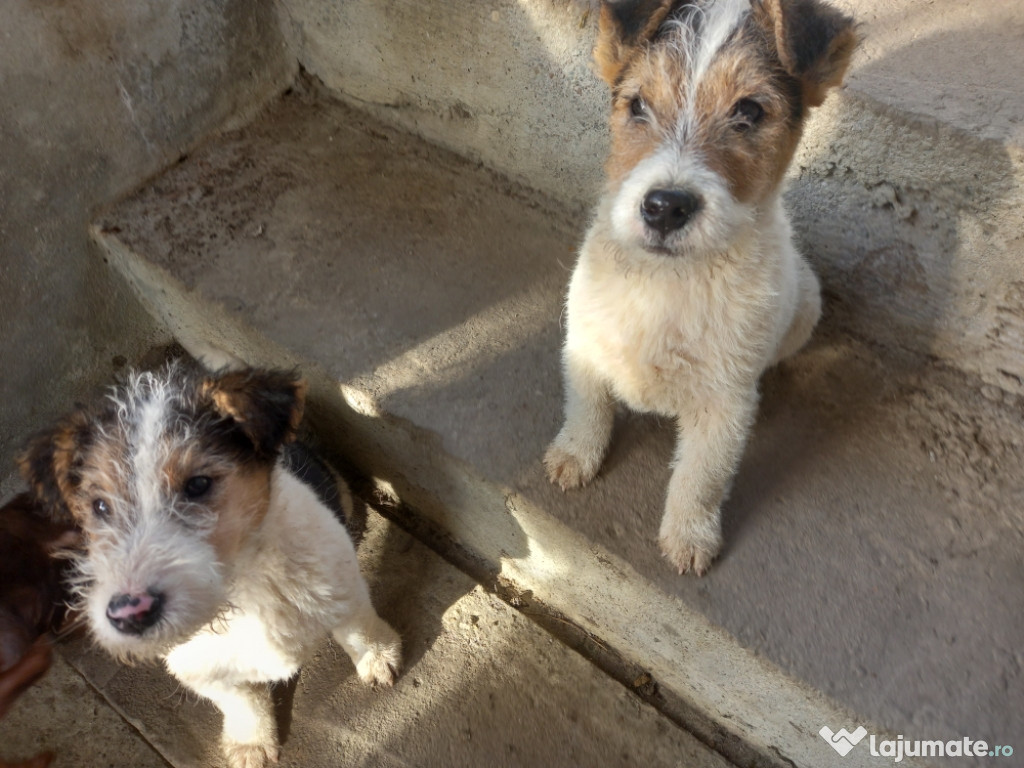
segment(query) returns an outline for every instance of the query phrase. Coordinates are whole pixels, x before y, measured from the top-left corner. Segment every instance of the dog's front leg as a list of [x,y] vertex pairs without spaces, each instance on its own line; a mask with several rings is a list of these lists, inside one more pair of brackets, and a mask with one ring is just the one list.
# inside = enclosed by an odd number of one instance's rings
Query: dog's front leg
[[564,425],[545,455],[544,462],[549,480],[560,486],[563,491],[587,483],[597,474],[610,438],[614,419],[614,402],[605,383],[585,358],[567,347],[564,353],[566,400]]
[[[397,632],[378,616],[364,587],[353,599],[352,611],[346,621],[332,630],[332,637],[341,645],[352,660],[362,682],[374,685],[389,686],[393,684],[401,667],[401,640]],[[356,572],[352,578],[362,578]]]
[[755,387],[748,392],[719,398],[714,402],[695,404],[693,410],[679,416],[678,435],[673,471],[669,484],[665,511],[660,530],[659,541],[663,554],[682,574],[692,570],[698,575],[704,574],[719,551],[722,543],[720,515],[720,508],[741,457],[756,410],[758,397]]
[[196,692],[212,701],[223,713],[222,746],[229,768],[262,768],[278,761],[279,747],[277,740],[272,701],[269,689],[265,684],[250,684],[234,685],[207,681],[200,685],[188,683]]

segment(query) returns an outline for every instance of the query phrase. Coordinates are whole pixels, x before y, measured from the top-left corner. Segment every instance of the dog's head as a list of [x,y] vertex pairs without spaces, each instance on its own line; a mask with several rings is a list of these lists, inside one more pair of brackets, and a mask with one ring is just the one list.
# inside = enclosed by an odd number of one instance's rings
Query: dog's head
[[623,0],[603,3],[595,58],[602,76],[612,88],[612,150],[607,164],[613,236],[625,245],[669,256],[725,250],[743,226],[753,221],[759,206],[775,194],[795,150],[807,110],[822,103],[828,90],[840,83],[858,39],[852,20],[819,0]]
[[250,369],[209,376],[174,362],[157,372],[134,374],[96,406],[78,408],[52,429],[33,437],[18,463],[35,496],[54,518],[74,521],[85,534],[85,551],[78,563],[75,588],[92,633],[103,647],[121,658],[154,656],[174,646],[217,617],[223,609],[234,562],[251,532],[258,528],[269,506],[269,477],[282,444],[293,438],[304,407],[304,384],[290,373]]

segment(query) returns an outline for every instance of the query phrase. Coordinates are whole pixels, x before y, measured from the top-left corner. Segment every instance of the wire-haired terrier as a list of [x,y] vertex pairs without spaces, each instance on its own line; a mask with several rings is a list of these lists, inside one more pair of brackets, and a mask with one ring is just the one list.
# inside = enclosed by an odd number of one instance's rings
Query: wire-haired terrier
[[795,150],[809,109],[822,103],[828,90],[840,83],[858,39],[853,20],[818,0],[643,0],[639,2],[602,2],[595,60],[612,91],[611,152],[606,167],[608,183],[580,253],[568,291],[563,361],[566,386],[565,424],[544,457],[549,478],[565,490],[586,483],[597,474],[612,431],[615,398],[637,410],[676,418],[677,444],[659,538],[662,552],[680,572],[705,573],[721,547],[720,511],[756,414],[759,376],[768,367],[802,348],[820,316],[819,284],[810,267],[796,249],[781,198],[783,176]]
[[[257,768],[277,759],[279,749],[268,683],[291,677],[328,632],[346,650],[364,682],[390,686],[400,665],[400,638],[375,612],[350,537],[336,514],[304,478],[307,459],[295,460],[295,433],[303,412],[305,384],[290,373],[252,369],[209,374],[175,362],[156,372],[135,374],[95,406],[78,408],[52,429],[32,438],[19,464],[34,494],[56,519],[71,519],[84,531],[84,550],[76,562],[73,589],[97,644],[124,660],[159,658],[184,685],[215,703],[224,714],[223,747],[231,768]],[[347,488],[334,486],[350,504]]]

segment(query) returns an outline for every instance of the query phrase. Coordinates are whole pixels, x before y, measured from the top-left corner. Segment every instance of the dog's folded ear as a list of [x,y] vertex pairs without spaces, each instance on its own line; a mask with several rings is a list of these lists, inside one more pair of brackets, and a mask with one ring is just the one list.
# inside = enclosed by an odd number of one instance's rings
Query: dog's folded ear
[[852,55],[859,42],[857,26],[853,20],[842,12],[820,0],[755,0],[753,7],[770,36],[774,37],[779,59],[786,71],[801,82],[805,105],[811,107],[821,105],[829,89],[841,83]]
[[227,372],[208,379],[204,382],[202,390],[214,409],[224,418],[233,422],[251,441],[257,455],[262,458],[274,458],[282,445],[294,439],[304,410],[306,383],[292,372],[258,369],[246,369]]
[[80,482],[79,470],[91,438],[90,422],[84,408],[79,408],[52,428],[36,434],[29,441],[17,460],[22,477],[29,485],[31,494],[50,518],[62,522],[72,522],[70,502]]
[[681,4],[676,0],[602,0],[599,21],[599,32],[594,54],[602,78],[610,85],[614,86],[622,70],[634,51],[653,37],[673,7]]

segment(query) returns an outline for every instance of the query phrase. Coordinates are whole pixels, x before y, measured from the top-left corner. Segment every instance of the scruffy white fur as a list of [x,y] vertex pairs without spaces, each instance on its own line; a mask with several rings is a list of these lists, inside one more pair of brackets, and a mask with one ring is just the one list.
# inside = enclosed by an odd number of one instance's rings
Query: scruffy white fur
[[719,508],[741,455],[757,409],[757,380],[766,367],[798,350],[807,340],[820,314],[818,281],[794,247],[785,214],[777,198],[764,212],[732,235],[731,245],[711,257],[673,260],[620,246],[611,233],[611,204],[603,205],[584,243],[568,291],[563,361],[566,389],[566,421],[544,459],[551,479],[566,489],[584,484],[597,474],[610,438],[616,398],[635,410],[676,417],[678,438],[659,539],[664,554],[681,571],[705,572],[722,545]]
[[[803,116],[841,77],[855,42],[851,20],[813,0],[802,4],[803,23],[794,23],[795,4],[786,0],[708,0],[664,3],[603,3],[597,59],[613,94],[613,145],[608,186],[583,244],[568,290],[563,361],[566,394],[565,423],[544,457],[548,476],[564,490],[587,483],[597,475],[610,438],[616,399],[636,410],[675,418],[678,436],[659,539],[663,554],[681,572],[705,573],[722,546],[720,511],[756,414],[759,376],[769,366],[797,351],[808,340],[821,312],[818,280],[796,249],[781,198],[781,175],[798,137]],[[646,18],[622,19],[636,13],[663,14]]]
[[279,465],[272,472],[270,507],[257,535],[248,540],[235,563],[227,595],[231,610],[164,655],[167,669],[186,686],[215,703],[224,714],[223,744],[231,766],[260,766],[277,758],[276,732],[268,690],[252,683],[287,679],[294,675],[328,631],[352,660],[361,679],[366,683],[390,685],[401,662],[400,642],[396,633],[377,616],[359,568],[356,553],[349,536],[312,490]]

